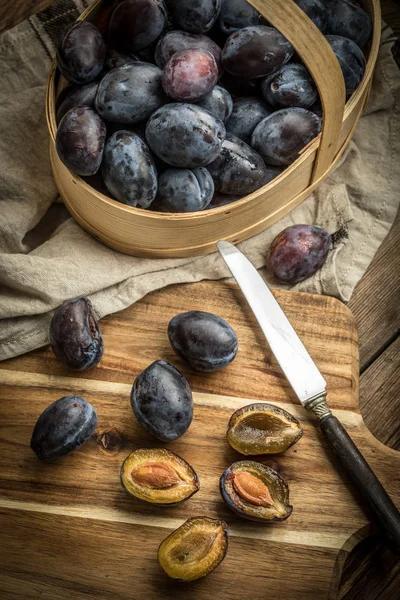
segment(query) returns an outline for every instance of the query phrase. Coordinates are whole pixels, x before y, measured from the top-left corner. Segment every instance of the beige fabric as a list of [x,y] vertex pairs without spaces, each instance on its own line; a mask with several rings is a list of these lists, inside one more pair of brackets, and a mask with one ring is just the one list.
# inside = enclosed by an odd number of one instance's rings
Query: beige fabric
[[[151,291],[173,284],[228,277],[228,272],[218,254],[200,258],[155,260],[131,258],[110,250],[86,234],[70,217],[58,199],[48,157],[48,138],[44,110],[45,85],[53,46],[47,30],[39,31],[42,23],[36,18],[4,34],[0,40],[0,360],[27,352],[47,343],[49,322],[53,311],[63,300],[79,295],[89,296],[99,317],[124,309]],[[269,244],[279,231],[292,223],[315,223],[338,235],[326,265],[313,278],[298,285],[295,289],[332,295],[347,301],[391,227],[399,204],[400,164],[399,106],[400,96],[400,75],[391,53],[391,31],[385,28],[372,92],[366,113],[361,120],[345,158],[337,169],[313,196],[274,226],[239,246],[258,268],[263,267]]]

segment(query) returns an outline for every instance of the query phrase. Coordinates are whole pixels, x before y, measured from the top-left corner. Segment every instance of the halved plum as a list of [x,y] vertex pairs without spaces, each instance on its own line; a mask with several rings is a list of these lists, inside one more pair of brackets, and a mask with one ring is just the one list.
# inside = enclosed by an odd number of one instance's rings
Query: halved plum
[[223,521],[206,517],[189,518],[185,523],[166,538],[161,544],[158,551],[158,560],[160,565],[170,578],[186,582],[193,581],[207,575],[217,567],[226,556],[228,545],[228,531],[227,524]]
[[295,417],[285,410],[269,403],[256,403],[241,408],[232,415],[228,425],[227,438],[230,445],[241,454],[248,455],[278,454],[283,452],[292,446],[302,437],[303,433],[300,423]]
[[292,512],[292,507],[289,503],[289,489],[287,483],[276,471],[265,465],[252,461],[240,461],[231,465],[222,475],[220,481],[220,491],[223,499],[233,512],[244,519],[261,522],[271,522],[282,521],[288,518]]
[[176,504],[185,501],[193,495],[201,488],[197,475],[193,469],[186,461],[176,454],[166,449],[138,449],[129,455],[125,460],[121,469],[121,482],[125,489],[136,498],[153,504],[164,505]]

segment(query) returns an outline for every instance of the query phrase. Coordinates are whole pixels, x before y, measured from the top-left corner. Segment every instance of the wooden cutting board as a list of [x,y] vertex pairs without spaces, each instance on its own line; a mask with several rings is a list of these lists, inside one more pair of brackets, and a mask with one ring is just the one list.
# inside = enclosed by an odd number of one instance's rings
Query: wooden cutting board
[[[368,532],[368,519],[346,479],[341,477],[313,417],[300,406],[278,366],[236,286],[219,283],[204,283],[172,287],[151,295],[128,310],[102,320],[106,352],[100,366],[85,374],[70,373],[57,363],[49,348],[0,364],[0,596],[2,600],[27,599],[58,600],[116,599],[251,600],[324,600],[335,597],[346,553]],[[194,391],[195,415],[190,431],[168,447],[184,457],[198,472],[202,490],[187,502],[170,509],[138,503],[121,488],[118,471],[125,457],[136,448],[158,446],[137,424],[130,407],[129,394],[134,377],[154,359],[168,359],[185,373]],[[217,490],[220,475],[228,465],[241,458],[224,440],[227,423],[232,411],[255,400],[269,401],[285,408],[301,420],[305,433],[299,443],[282,455],[267,457],[261,461],[277,470],[289,482],[293,515],[282,524],[264,525],[239,520],[224,505]],[[276,292],[277,298],[328,382],[328,401],[395,501],[400,507],[400,455],[382,445],[367,431],[358,408],[358,354],[356,326],[351,314],[342,303],[330,298],[289,292]],[[224,518],[230,527],[230,545],[226,559],[213,574],[192,584],[179,584],[168,579],[156,562],[158,544],[187,518],[202,515]],[[236,360],[225,370],[211,375],[194,373],[171,351],[166,332],[168,322],[176,313],[192,309],[208,310],[228,319],[238,334],[240,349]],[[95,405],[100,419],[95,435],[81,450],[52,464],[37,461],[29,446],[32,429],[40,412],[53,400],[70,393],[80,394]]]

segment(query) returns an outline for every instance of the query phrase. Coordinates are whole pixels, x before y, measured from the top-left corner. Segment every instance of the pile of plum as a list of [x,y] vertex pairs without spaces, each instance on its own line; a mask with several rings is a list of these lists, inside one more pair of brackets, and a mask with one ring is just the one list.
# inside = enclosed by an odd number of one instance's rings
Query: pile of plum
[[[112,197],[130,206],[166,212],[192,212],[227,204],[258,189],[273,179],[299,156],[300,151],[321,131],[321,106],[314,81],[289,42],[244,0],[125,0],[117,2],[103,35],[95,25],[87,21],[79,22],[66,31],[59,43],[57,59],[60,72],[70,83],[58,100],[56,147],[61,160],[73,172],[85,178],[98,174]],[[370,39],[372,27],[369,15],[357,4],[344,0],[295,0],[299,6],[326,36],[340,64],[345,80],[347,97],[351,96],[361,82],[365,69],[365,59],[361,49]]]

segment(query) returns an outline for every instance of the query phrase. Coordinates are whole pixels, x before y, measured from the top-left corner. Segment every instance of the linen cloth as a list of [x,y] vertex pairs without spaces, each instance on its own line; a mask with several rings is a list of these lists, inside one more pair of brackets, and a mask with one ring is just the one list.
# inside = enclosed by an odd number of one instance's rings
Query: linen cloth
[[[123,255],[108,248],[85,233],[70,216],[58,196],[49,161],[49,137],[45,116],[45,92],[48,73],[59,34],[89,3],[83,0],[58,0],[49,8],[0,36],[0,360],[22,354],[48,343],[49,324],[54,309],[67,299],[82,295],[90,297],[99,318],[123,309],[153,291],[172,284],[228,278],[229,272],[219,254],[181,259],[141,259]],[[384,26],[380,52],[368,105],[345,155],[336,169],[311,197],[266,231],[240,244],[240,248],[258,268],[264,268],[268,247],[275,236],[288,225],[299,223],[318,224],[335,236],[327,262],[315,276],[293,287],[297,290],[331,295],[347,301],[391,227],[399,205],[400,163],[399,109],[400,99],[400,74],[391,52],[394,41],[390,28]],[[277,286],[263,269],[263,274],[272,286]]]

